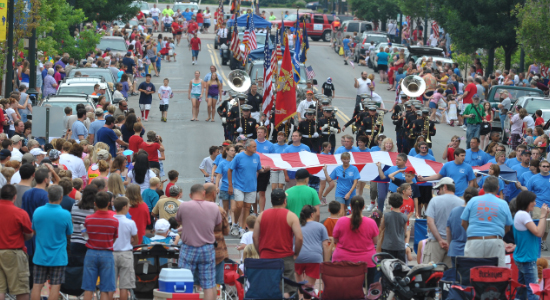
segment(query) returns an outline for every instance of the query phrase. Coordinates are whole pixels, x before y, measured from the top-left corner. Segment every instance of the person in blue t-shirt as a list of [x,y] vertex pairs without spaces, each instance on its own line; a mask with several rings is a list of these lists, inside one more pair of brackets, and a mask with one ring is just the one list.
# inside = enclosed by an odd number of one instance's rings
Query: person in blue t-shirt
[[96,132],[98,142],[102,142],[108,145],[110,154],[113,158],[117,156],[117,149],[116,145],[117,143],[124,147],[128,147],[128,143],[125,142],[117,136],[113,129],[115,126],[115,118],[112,116],[108,116],[110,117],[105,118],[105,125],[100,129]]
[[550,204],[550,162],[545,160],[540,162],[540,173],[532,176],[527,183],[526,186],[521,186],[521,189],[530,191],[536,194],[536,207],[533,213],[533,218],[537,220],[540,215],[540,208],[544,204]]
[[224,151],[232,144],[230,140],[225,140],[222,144],[222,148],[223,148],[220,152],[216,157],[213,163],[212,170],[211,178],[210,182],[214,182],[215,172],[218,165],[225,159],[222,157],[223,151]]
[[351,135],[343,135],[344,145],[338,148],[335,152],[335,154],[340,154],[348,152],[361,152],[358,147],[354,146],[353,147],[354,139]]
[[[529,172],[530,168],[529,166],[531,161],[530,157],[531,153],[529,150],[524,150],[520,155],[521,163],[515,165],[510,168],[515,171],[516,171],[516,175],[518,179],[520,178],[523,173]],[[516,182],[512,182],[507,184],[505,188],[504,193],[505,198],[508,202],[515,198],[522,190],[516,187]]]
[[526,186],[530,178],[535,175],[539,173],[540,173],[540,161],[536,160],[531,160],[529,168],[529,172],[525,172],[520,176],[518,178],[519,182],[522,186]]
[[350,45],[351,45],[350,35],[346,35],[342,42],[342,46],[344,51],[344,61],[345,65],[349,64],[347,62],[351,55]]
[[503,237],[508,228],[513,225],[513,221],[511,213],[507,203],[496,197],[499,187],[497,177],[490,177],[485,180],[483,188],[486,194],[472,198],[466,206],[461,216],[462,221],[462,225],[466,230],[468,239],[465,245],[464,256],[469,257],[498,257],[499,261],[499,267],[505,267],[505,251]]
[[496,195],[500,198],[504,200],[504,196],[503,192],[504,188],[504,182],[500,177],[499,179],[500,172],[500,168],[498,165],[494,164],[492,165],[491,165],[488,172],[488,176],[484,175],[481,175],[481,177],[478,182],[478,187],[483,187],[485,181],[488,177],[493,176],[497,178],[499,182],[499,189]]
[[[407,168],[406,164],[408,160],[407,154],[402,153],[398,153],[396,160],[396,165],[388,168],[387,170],[383,171],[381,162],[379,162],[376,164],[378,168],[379,178],[384,181],[391,174],[399,170],[406,170]],[[385,197],[378,197],[377,204],[380,211],[384,212],[385,203],[388,197],[392,193],[387,193]],[[392,181],[389,182],[389,191],[393,193],[397,192],[398,186]],[[396,179],[406,181],[406,176],[401,172],[394,175]],[[392,207],[386,204],[387,205],[386,210],[388,210]],[[413,183],[417,183],[416,179],[413,179]]]
[[51,292],[57,295],[61,285],[64,281],[64,272],[68,262],[67,247],[68,241],[67,237],[73,233],[73,227],[71,214],[62,208],[60,204],[63,198],[63,188],[58,185],[50,185],[47,192],[49,203],[36,209],[32,219],[32,228],[35,233],[36,248],[33,256],[34,270],[34,285],[32,291],[32,299],[40,299],[40,294],[45,282],[49,280]]
[[251,205],[256,202],[257,180],[257,172],[264,173],[269,172],[270,168],[269,166],[262,167],[261,164],[260,157],[256,152],[256,142],[253,140],[247,140],[245,144],[245,152],[239,153],[232,161],[228,171],[228,194],[234,194],[236,205],[236,209],[234,213],[235,223],[238,227],[236,220],[239,220],[242,208],[244,207],[243,217],[240,225],[242,230],[244,231],[245,221],[249,214]]
[[487,163],[498,164],[499,166],[501,165],[505,165],[508,159],[505,151],[498,151],[495,153],[495,157],[487,162]]
[[215,171],[216,179],[214,182],[219,191],[219,196],[222,201],[223,207],[229,217],[229,222],[231,222],[231,215],[228,209],[232,209],[233,214],[236,209],[236,205],[234,202],[234,195],[230,195],[228,192],[228,177],[227,179],[228,170],[232,161],[236,154],[235,147],[234,145],[228,145],[224,150],[222,154],[222,158],[218,166]]
[[466,232],[462,226],[462,221],[461,216],[467,204],[472,197],[478,196],[478,192],[477,188],[473,187],[468,187],[465,192],[463,196],[465,202],[463,206],[456,207],[452,209],[450,214],[447,220],[447,226],[446,230],[448,234],[446,238],[448,243],[449,247],[447,254],[451,259],[453,268],[455,267],[455,261],[454,257],[459,256],[464,256],[464,249],[467,239]]
[[[311,152],[310,148],[306,145],[301,143],[301,136],[299,132],[295,130],[292,134],[292,144],[288,145],[283,152],[283,154],[292,153],[298,153],[304,151]],[[297,172],[293,171],[288,171],[284,170],[285,182],[287,182],[286,187],[287,189],[296,185],[295,173]]]
[[449,177],[453,179],[455,183],[455,195],[461,197],[468,186],[474,186],[475,175],[471,166],[464,162],[465,156],[465,150],[461,148],[456,148],[454,152],[454,156],[455,160],[444,164],[439,173],[428,177],[418,176],[418,181],[433,181],[438,180],[444,177]]
[[511,158],[506,161],[506,165],[510,168],[518,164],[521,164],[521,156],[523,151],[527,150],[527,146],[522,144],[521,144],[517,146],[515,150],[516,152],[516,158]]
[[329,175],[327,170],[327,166],[324,165],[323,169],[326,179],[329,183],[335,180],[337,181],[336,188],[335,196],[335,200],[340,203],[341,208],[340,212],[340,216],[344,216],[345,214],[346,207],[350,205],[350,201],[352,197],[356,195],[356,188],[358,181],[360,178],[360,173],[356,166],[350,165],[351,157],[349,153],[343,153],[341,156],[341,160],[343,164],[335,168]]
[[[260,213],[265,210],[266,197],[265,193],[269,184],[270,178],[270,172],[263,173],[259,173],[257,177],[257,189],[259,196],[259,207],[254,203],[254,210],[256,213]],[[261,126],[256,129],[257,135],[257,139],[255,140],[257,147],[257,152],[264,154],[269,154],[274,152],[273,144],[265,138],[267,134],[267,127]]]
[[[270,179],[272,190],[279,188],[280,189],[284,189],[285,183],[285,177],[286,171],[280,170],[270,170]],[[284,152],[288,145],[285,141],[285,134],[283,131],[279,131],[277,135],[277,143],[273,145],[273,153],[280,154]]]
[[474,166],[481,166],[485,164],[486,164],[489,159],[486,153],[480,149],[479,148],[480,140],[476,137],[472,137],[470,141],[470,149],[467,149],[466,152],[465,163],[466,163],[473,167]]
[[429,154],[429,147],[428,143],[424,142],[421,142],[417,144],[420,151],[415,157],[415,158],[419,158],[427,160],[436,161],[433,155]]
[[390,50],[387,47],[386,51],[383,47],[380,47],[379,52],[376,56],[377,67],[381,80],[383,83],[387,82],[388,76],[387,77],[388,65],[389,53],[385,52]]
[[[418,184],[420,195],[418,198],[418,207],[417,214],[421,213],[423,208],[427,209],[429,203],[433,196],[433,184],[428,182]],[[419,150],[419,154],[416,155],[415,158],[420,158],[425,160],[436,161],[432,154],[431,156],[428,151],[429,150],[429,146],[427,142],[418,142],[417,146]]]
[[[418,136],[413,147],[410,150],[408,154],[410,156],[411,156],[415,157],[420,151],[418,148],[419,143],[421,142],[425,142],[425,137],[423,136]],[[428,153],[433,156],[434,155],[432,149],[428,149]]]

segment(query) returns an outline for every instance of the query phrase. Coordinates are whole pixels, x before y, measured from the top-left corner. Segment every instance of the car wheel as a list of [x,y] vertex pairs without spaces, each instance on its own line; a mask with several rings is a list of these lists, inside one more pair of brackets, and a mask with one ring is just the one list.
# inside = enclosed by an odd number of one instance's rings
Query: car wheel
[[323,32],[323,39],[325,42],[329,42],[331,39],[332,35],[330,31],[327,31]]
[[218,44],[217,39],[215,39],[214,44],[214,48],[217,49],[218,49]]
[[373,65],[373,68],[372,68],[374,72],[378,72],[377,67],[378,66]]

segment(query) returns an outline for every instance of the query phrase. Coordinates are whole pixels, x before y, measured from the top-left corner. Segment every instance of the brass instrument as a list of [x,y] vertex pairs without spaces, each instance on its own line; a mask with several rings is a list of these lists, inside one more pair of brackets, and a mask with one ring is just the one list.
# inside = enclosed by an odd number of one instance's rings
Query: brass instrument
[[352,134],[356,134],[355,133],[357,130],[357,126],[353,125],[351,125],[352,130]]
[[[247,92],[251,85],[251,79],[244,70],[234,70],[228,74],[228,86],[234,91],[238,93],[243,93]],[[240,127],[242,127],[242,118],[240,117],[241,111],[240,105],[240,101],[236,100],[239,109]]]
[[374,122],[372,129],[370,130],[374,130],[374,127],[379,127],[375,136],[373,132],[371,132],[371,133],[367,147],[368,148],[370,148],[371,144],[373,139],[377,139],[382,129],[383,124],[384,112],[383,110],[382,112],[380,112],[375,123]]
[[404,78],[401,82],[401,88],[403,92],[404,93],[408,96],[412,98],[414,98],[418,97],[424,93],[426,89],[426,84],[422,77],[414,75],[409,75]]
[[424,122],[424,126],[426,133],[426,143],[431,143],[429,131],[430,128],[429,117],[426,117]]

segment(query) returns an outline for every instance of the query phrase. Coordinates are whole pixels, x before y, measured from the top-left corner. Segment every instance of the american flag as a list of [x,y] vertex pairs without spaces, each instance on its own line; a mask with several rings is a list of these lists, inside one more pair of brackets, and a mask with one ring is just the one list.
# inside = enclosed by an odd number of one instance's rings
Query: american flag
[[307,68],[306,66],[305,72],[306,70],[306,75],[308,80],[312,80],[316,75],[312,67],[313,66],[308,66]]
[[272,50],[269,46],[269,30],[266,36],[266,38],[264,49],[264,80],[263,85],[264,89],[262,109],[263,113],[269,118],[270,113],[273,105],[273,101],[272,80],[273,69],[271,65],[274,56]]
[[240,41],[238,37],[237,21],[235,17],[234,21],[232,41],[231,39],[231,45],[230,49],[233,53],[234,58],[235,58],[240,61],[242,56],[240,48]]
[[439,27],[436,21],[433,21],[432,26],[433,33],[436,38],[439,38]]
[[243,42],[247,50],[247,55],[251,51],[257,49],[257,44],[255,31],[254,20],[254,15],[252,14],[248,14],[247,21],[247,26],[244,33]]
[[279,33],[277,34],[276,41],[277,49],[276,53],[277,57],[277,60],[281,61],[283,56],[282,47],[281,49],[281,44],[285,43],[284,36],[285,38],[285,31],[284,20],[285,19],[281,20],[281,28],[279,29]]

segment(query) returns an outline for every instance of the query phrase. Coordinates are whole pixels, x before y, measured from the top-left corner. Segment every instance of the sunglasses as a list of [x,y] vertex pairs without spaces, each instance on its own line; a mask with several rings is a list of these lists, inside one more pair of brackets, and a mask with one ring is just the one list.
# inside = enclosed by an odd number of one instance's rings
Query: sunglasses
[[543,165],[545,166],[540,166],[540,168],[550,168],[550,165]]

